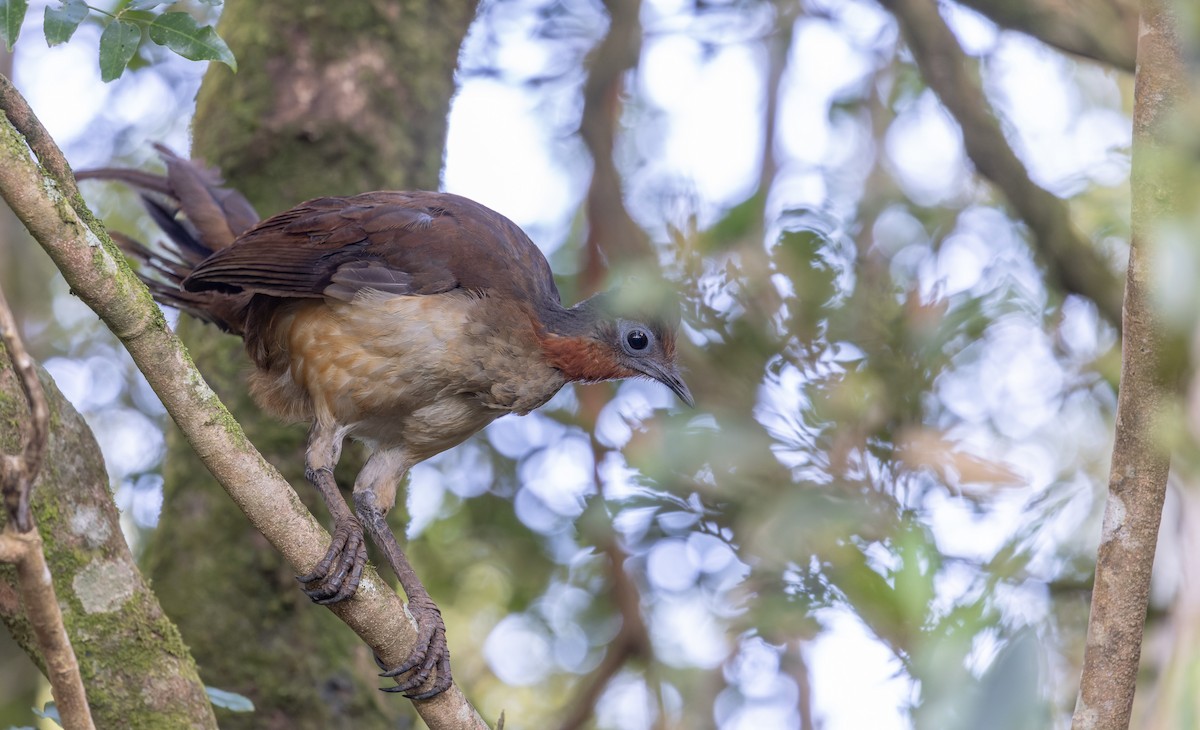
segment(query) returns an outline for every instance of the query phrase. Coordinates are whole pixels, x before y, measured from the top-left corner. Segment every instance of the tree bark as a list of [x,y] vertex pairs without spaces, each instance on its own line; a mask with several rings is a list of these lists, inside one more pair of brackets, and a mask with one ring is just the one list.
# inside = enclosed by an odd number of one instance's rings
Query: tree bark
[[1181,124],[1180,114],[1187,111],[1189,82],[1179,35],[1182,19],[1178,5],[1171,0],[1146,0],[1142,5],[1142,31],[1139,37],[1133,122],[1131,249],[1125,290],[1122,362],[1109,488],[1099,549],[1079,694],[1073,718],[1073,729],[1122,730],[1130,725],[1157,538],[1170,462],[1166,417],[1176,391],[1182,345],[1170,335],[1157,306],[1152,263],[1166,228],[1188,209],[1196,188],[1193,162],[1184,145],[1193,144],[1190,133],[1180,139],[1181,131],[1195,127]]
[[[43,468],[33,491],[31,504],[37,527],[43,535],[45,554],[68,632],[73,640],[96,726],[106,728],[216,728],[216,720],[187,648],[141,575],[120,530],[119,515],[109,490],[108,477],[97,443],[83,420],[44,373],[42,378],[50,410],[51,436]],[[0,346],[0,450],[11,450],[20,444],[19,425],[28,417],[25,401],[7,355]],[[46,668],[33,639],[30,624],[16,598],[16,571],[10,565],[0,565],[0,619],[43,672]]]
[[[380,189],[437,188],[458,49],[474,14],[474,1],[447,2],[310,4],[300,13],[294,5],[274,3],[234,3],[227,6],[219,29],[240,60],[237,75],[213,65],[201,89],[194,126],[194,154],[219,167],[230,184],[243,192],[266,215],[308,198]],[[209,682],[253,698],[257,709],[253,716],[222,717],[222,727],[285,727],[289,728],[394,727],[398,716],[411,713],[409,703],[379,693],[378,671],[368,649],[330,613],[312,605],[300,591],[289,565],[247,524],[243,515],[212,483],[189,446],[175,433],[169,437],[163,517],[146,551],[147,566],[166,610],[179,624]],[[201,370],[256,444],[324,522],[329,518],[303,475],[303,428],[282,426],[261,415],[245,393],[244,376],[248,367],[239,341],[185,318],[178,328]],[[357,465],[351,457],[336,475],[343,486],[352,483]]]

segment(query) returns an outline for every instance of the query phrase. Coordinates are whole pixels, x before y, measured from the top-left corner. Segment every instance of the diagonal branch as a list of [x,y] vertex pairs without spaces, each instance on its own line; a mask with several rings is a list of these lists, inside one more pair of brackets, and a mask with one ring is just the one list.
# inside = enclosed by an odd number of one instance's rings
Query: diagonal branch
[[1036,245],[1035,252],[1050,276],[1067,292],[1081,295],[1095,302],[1102,316],[1117,328],[1121,326],[1121,286],[1118,278],[1091,244],[1074,226],[1066,203],[1031,180],[1026,169],[1008,143],[997,119],[990,110],[979,82],[969,71],[968,58],[942,17],[934,0],[879,0],[898,20],[907,43],[925,80],[960,126],[966,151],[979,173],[993,182],[1031,230]]
[[77,199],[79,194],[71,169],[60,149],[36,116],[26,100],[15,88],[9,78],[0,73],[0,110],[6,114],[10,122],[18,131],[32,150],[41,164],[51,175],[69,199]]
[[1135,0],[1001,0],[957,0],[961,4],[967,6],[984,15],[1000,26],[1026,33],[1059,50],[1108,64],[1131,74],[1134,70],[1138,25],[1138,9]]
[[[0,193],[57,265],[73,291],[98,314],[121,341],[197,454],[259,531],[279,550],[298,574],[309,572],[320,560],[330,539],[288,484],[247,440],[242,430],[203,379],[149,295],[103,229],[78,200],[70,201],[56,179],[27,155],[26,140],[5,117],[0,117]],[[388,664],[402,663],[414,642],[416,631],[397,594],[369,568],[354,599],[329,607]],[[431,730],[487,727],[456,686],[445,693],[414,705]],[[16,94],[10,85],[0,85],[0,97]],[[41,138],[50,146],[54,142],[46,135]],[[11,108],[9,99],[0,108]]]
[[1164,430],[1180,369],[1170,355],[1184,348],[1168,337],[1161,314],[1156,311],[1150,263],[1167,223],[1187,208],[1197,185],[1191,153],[1175,137],[1185,129],[1178,116],[1189,107],[1190,80],[1178,33],[1184,14],[1173,0],[1144,0],[1135,85],[1132,174],[1132,235],[1125,296],[1125,321],[1115,435],[1101,540],[1099,547],[1080,687],[1072,725],[1076,729],[1123,730],[1129,726],[1135,690],[1156,545],[1170,462]]

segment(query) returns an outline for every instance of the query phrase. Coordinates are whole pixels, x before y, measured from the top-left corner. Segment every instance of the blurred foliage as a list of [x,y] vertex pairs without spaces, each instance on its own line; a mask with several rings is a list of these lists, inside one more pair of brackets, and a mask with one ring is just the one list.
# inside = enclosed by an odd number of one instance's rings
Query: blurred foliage
[[[661,262],[684,296],[681,350],[698,409],[681,412],[663,391],[643,382],[599,387],[611,394],[593,435],[580,427],[580,400],[569,390],[529,418],[501,420],[480,437],[413,470],[408,489],[412,560],[446,616],[458,679],[485,715],[540,728],[560,716],[616,634],[621,621],[601,547],[610,520],[628,559],[654,646],[653,658],[632,663],[609,684],[597,707],[597,727],[754,727],[799,727],[803,715],[839,728],[899,715],[918,728],[1010,728],[1061,725],[1073,702],[1115,396],[1116,335],[1090,302],[1054,291],[1036,266],[1027,229],[967,166],[955,130],[904,51],[889,17],[871,2],[809,0],[795,19],[771,1],[645,3],[643,63],[629,83],[618,150],[630,211],[657,242]],[[1128,77],[1059,54],[948,3],[949,13],[1018,152],[1038,181],[1069,201],[1075,225],[1120,267],[1128,234]],[[460,85],[499,84],[524,93],[545,144],[561,158],[559,180],[519,179],[532,196],[564,181],[581,195],[589,171],[574,140],[587,61],[608,22],[597,1],[514,0],[484,3],[460,61]],[[85,373],[81,409],[113,435],[113,450],[135,438],[111,414],[162,422],[157,404],[130,382],[120,353],[80,332],[87,314],[58,290],[54,315],[37,321],[37,342],[69,342],[49,369],[61,382]],[[579,259],[581,223],[574,208],[533,222],[569,297]],[[111,458],[119,500],[153,499],[156,462]],[[696,117],[723,113],[758,125],[770,94],[780,95],[774,137],[745,143],[746,126],[717,124],[697,138]],[[783,38],[789,47],[779,87],[771,89],[768,44]],[[1180,245],[1166,270],[1195,274],[1196,258]],[[100,201],[113,228],[141,215]],[[109,371],[120,375],[110,398],[97,395]],[[733,106],[745,86],[757,89],[748,109]],[[1196,309],[1181,285],[1180,311]],[[672,140],[685,137],[695,145],[682,154]]]

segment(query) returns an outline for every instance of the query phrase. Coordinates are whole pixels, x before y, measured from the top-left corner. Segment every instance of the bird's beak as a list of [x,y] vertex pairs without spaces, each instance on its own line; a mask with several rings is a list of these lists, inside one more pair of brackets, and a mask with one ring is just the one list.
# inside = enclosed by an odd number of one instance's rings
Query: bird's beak
[[670,388],[688,407],[695,407],[693,396],[674,365],[663,366],[657,363],[647,362],[645,366],[645,374]]

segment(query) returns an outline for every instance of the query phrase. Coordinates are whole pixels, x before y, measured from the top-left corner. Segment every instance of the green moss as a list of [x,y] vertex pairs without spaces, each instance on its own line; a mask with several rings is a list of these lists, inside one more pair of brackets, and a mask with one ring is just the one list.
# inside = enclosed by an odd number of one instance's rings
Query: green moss
[[[73,644],[98,727],[149,728],[213,727],[214,719],[182,637],[149,593],[135,577],[132,594],[114,611],[88,613],[75,590],[80,572],[100,560],[131,560],[122,538],[102,459],[87,427],[48,379],[44,378],[55,435],[37,488],[32,495],[31,507],[45,546],[44,553],[63,612],[64,622]],[[111,532],[107,538],[93,534],[84,539],[70,521],[82,509],[100,512]],[[35,661],[40,661],[28,622],[22,617],[4,616],[10,630]],[[6,361],[0,361],[0,389],[6,403],[13,401],[15,383]],[[0,583],[15,584],[15,571],[9,566],[0,566]]]
[[[119,611],[89,614],[74,612],[67,628],[73,636],[120,636],[124,639],[117,644],[107,643],[94,649],[90,641],[81,642],[77,652],[85,685],[89,687],[89,699],[99,727],[158,728],[192,727],[195,723],[194,708],[172,702],[169,696],[155,697],[153,712],[147,712],[145,697],[109,690],[129,686],[115,681],[109,673],[116,672],[131,678],[134,686],[169,688],[177,682],[179,673],[195,676],[188,651],[174,625],[144,597],[134,595]],[[163,652],[178,659],[178,665],[163,661]]]

